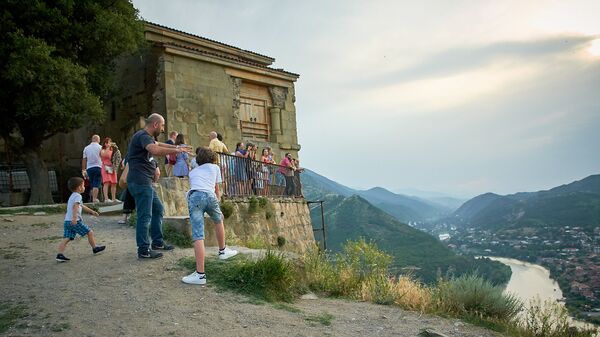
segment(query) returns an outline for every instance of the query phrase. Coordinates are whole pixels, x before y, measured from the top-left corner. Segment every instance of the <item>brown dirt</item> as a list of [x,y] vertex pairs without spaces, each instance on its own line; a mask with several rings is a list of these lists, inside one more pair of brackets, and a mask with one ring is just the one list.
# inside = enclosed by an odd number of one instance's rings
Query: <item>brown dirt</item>
[[[244,296],[228,292],[218,292],[208,277],[208,285],[203,287],[183,284],[179,279],[187,273],[176,265],[180,258],[193,255],[192,249],[179,249],[166,253],[163,259],[153,261],[137,260],[134,228],[117,224],[118,216],[106,216],[85,219],[93,228],[99,243],[107,245],[107,250],[94,257],[86,239],[77,239],[68,246],[65,255],[73,259],[66,263],[57,263],[54,259],[62,234],[62,215],[20,216],[0,217],[0,304],[5,308],[24,304],[28,316],[18,320],[4,335],[11,336],[269,336],[416,336],[422,328],[429,328],[450,337],[502,336],[487,330],[457,321],[402,310],[397,307],[334,299],[298,300],[290,305],[300,311],[293,312],[269,303],[259,303]],[[329,326],[306,318],[326,315],[332,315]]]

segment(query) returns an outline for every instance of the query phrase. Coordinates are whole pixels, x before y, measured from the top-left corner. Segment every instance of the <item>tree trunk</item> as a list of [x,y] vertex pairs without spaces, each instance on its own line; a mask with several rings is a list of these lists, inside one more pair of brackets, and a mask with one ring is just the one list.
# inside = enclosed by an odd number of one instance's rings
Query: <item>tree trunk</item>
[[51,193],[47,168],[39,153],[40,149],[29,149],[25,148],[22,157],[25,163],[28,176],[30,182],[31,192],[28,204],[30,205],[49,204],[54,204]]

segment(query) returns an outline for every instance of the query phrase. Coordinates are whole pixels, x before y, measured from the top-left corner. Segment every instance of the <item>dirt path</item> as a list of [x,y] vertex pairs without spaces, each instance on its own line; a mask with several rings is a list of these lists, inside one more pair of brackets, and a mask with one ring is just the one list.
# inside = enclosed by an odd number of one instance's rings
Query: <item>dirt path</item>
[[23,216],[0,216],[0,303],[4,309],[22,307],[24,315],[2,335],[12,336],[288,336],[417,336],[421,328],[429,328],[451,337],[501,336],[495,333],[454,320],[422,315],[395,307],[332,299],[300,300],[288,306],[260,303],[243,296],[227,292],[218,292],[210,283],[204,287],[185,285],[179,279],[187,273],[176,265],[181,257],[194,255],[192,249],[179,249],[166,253],[163,259],[154,261],[138,260],[136,255],[134,229],[117,223],[118,217],[105,216],[87,221],[94,229],[99,243],[107,245],[107,250],[94,257],[86,240],[78,239],[69,246],[65,255],[71,258],[71,262],[58,264],[54,259],[57,245],[61,239],[63,215]]

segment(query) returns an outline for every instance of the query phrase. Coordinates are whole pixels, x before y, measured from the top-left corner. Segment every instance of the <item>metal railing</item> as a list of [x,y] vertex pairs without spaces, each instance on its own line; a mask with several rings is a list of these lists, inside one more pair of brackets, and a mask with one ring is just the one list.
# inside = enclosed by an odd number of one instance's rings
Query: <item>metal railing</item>
[[220,167],[223,180],[222,189],[223,194],[230,197],[245,196],[277,196],[302,197],[302,189],[300,178],[301,170],[294,171],[288,168],[278,165],[265,163],[250,159],[222,153],[218,153],[218,164]]

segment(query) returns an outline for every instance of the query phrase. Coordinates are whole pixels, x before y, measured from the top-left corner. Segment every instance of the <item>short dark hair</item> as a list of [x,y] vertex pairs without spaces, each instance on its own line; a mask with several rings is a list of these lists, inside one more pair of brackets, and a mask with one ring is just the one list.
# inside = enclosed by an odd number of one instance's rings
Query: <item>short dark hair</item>
[[217,139],[222,142],[223,140],[223,136],[219,133],[217,133]]
[[216,163],[217,157],[216,153],[210,149],[206,147],[198,147],[196,150],[196,161],[199,166],[208,163]]
[[70,191],[73,192],[84,182],[83,178],[79,177],[70,177],[67,184]]

